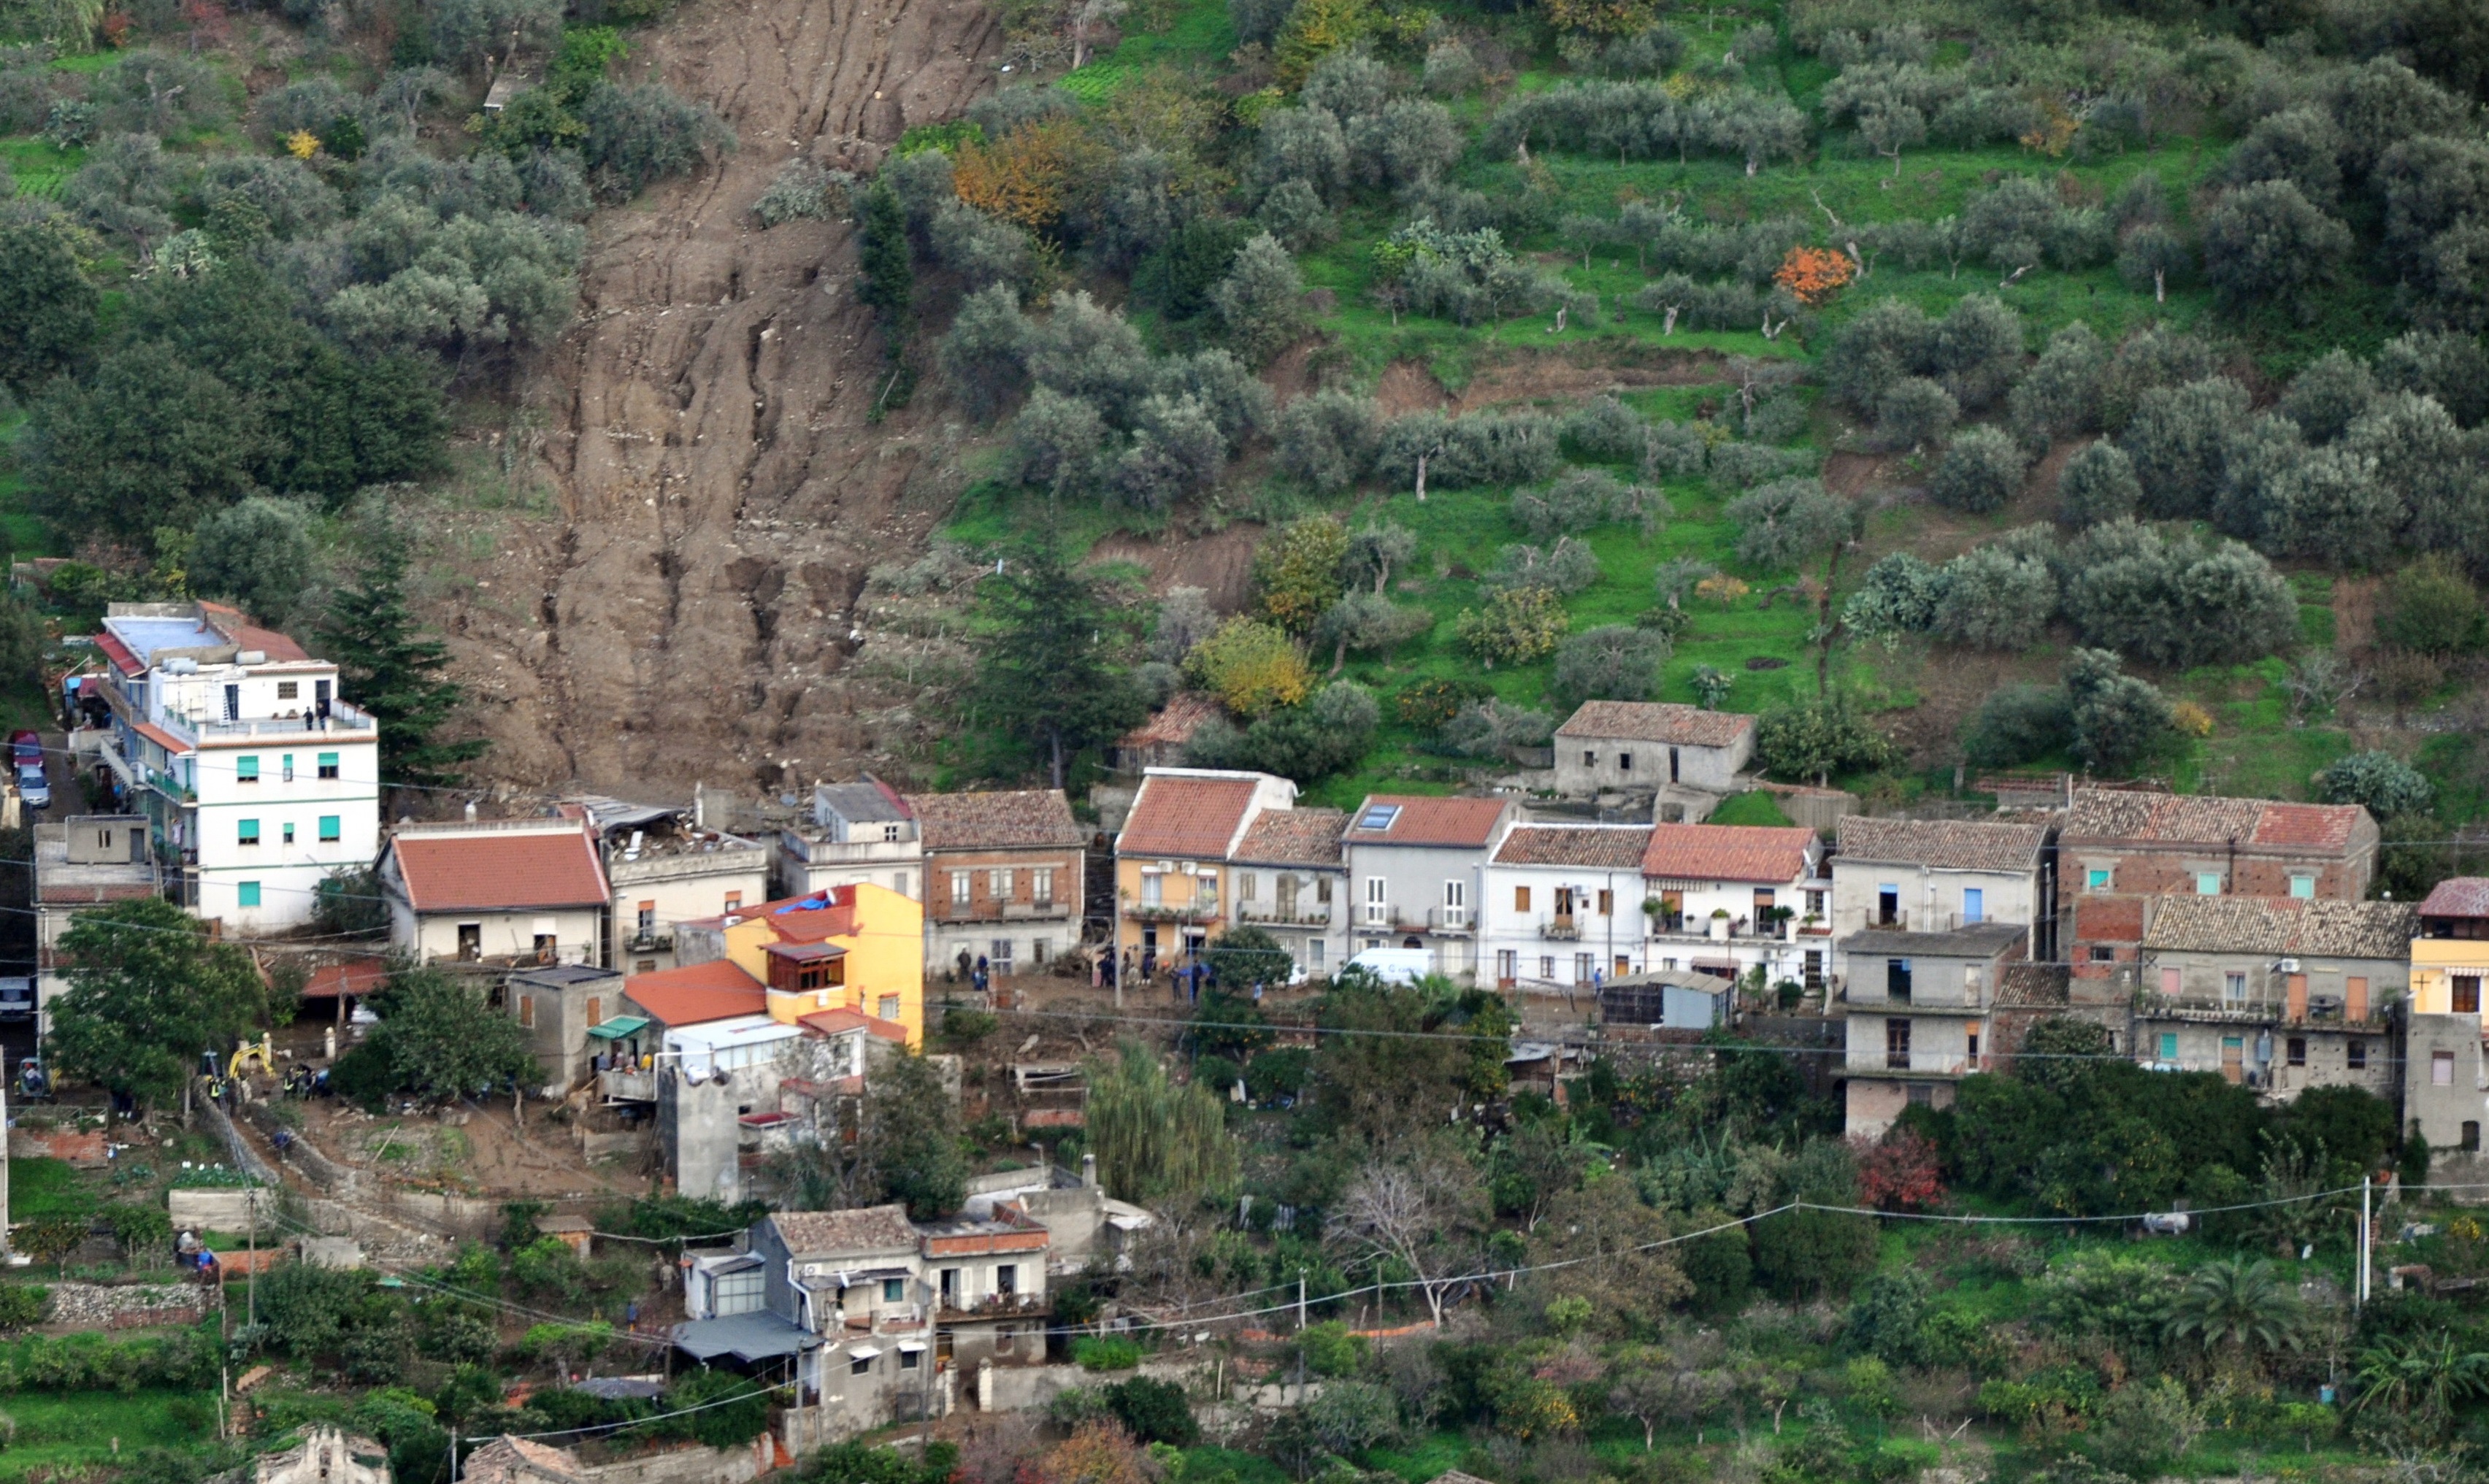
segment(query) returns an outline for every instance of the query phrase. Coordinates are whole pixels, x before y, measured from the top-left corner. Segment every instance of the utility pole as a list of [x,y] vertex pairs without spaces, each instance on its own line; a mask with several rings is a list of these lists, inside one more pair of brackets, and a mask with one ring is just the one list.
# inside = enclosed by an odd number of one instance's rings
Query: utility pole
[[1298,1285],[1298,1327],[1301,1331],[1307,1327],[1306,1277],[1304,1269],[1301,1267]]
[[2369,1293],[2372,1237],[2371,1190],[2373,1176],[2363,1175],[2361,1191],[2362,1195],[2360,1225],[2360,1249],[2355,1270],[2355,1313],[2362,1306]]

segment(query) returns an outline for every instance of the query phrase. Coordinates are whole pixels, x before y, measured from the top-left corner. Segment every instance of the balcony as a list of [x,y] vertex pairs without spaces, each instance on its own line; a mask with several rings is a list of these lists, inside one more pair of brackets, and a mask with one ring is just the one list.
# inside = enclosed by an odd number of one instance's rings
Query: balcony
[[1440,933],[1470,933],[1474,928],[1466,906],[1442,905],[1428,908],[1427,930]]
[[1138,922],[1151,923],[1185,923],[1207,924],[1219,918],[1219,903],[1215,899],[1179,904],[1124,902],[1123,907],[1124,914]]
[[789,829],[780,837],[791,853],[811,866],[920,860],[922,853],[920,842],[913,839],[899,841],[880,840],[842,842],[814,838]]
[[1654,913],[1650,918],[1649,935],[1654,938],[1722,942],[1788,942],[1792,938],[1785,925],[1766,924],[1759,928],[1746,918],[1715,918]]
[[674,946],[673,934],[646,930],[636,934],[623,945],[626,952],[643,954],[655,953],[672,953]]
[[187,721],[167,717],[156,723],[172,734],[195,746],[199,740],[285,739],[314,736],[364,740],[377,736],[377,719],[361,708],[341,700],[331,700],[329,714],[325,720],[313,714],[288,718],[281,717]]
[[1931,909],[1898,909],[1891,913],[1870,910],[1862,914],[1861,931],[1912,931],[1937,933],[1953,931],[1961,927],[1997,922],[1995,918],[1987,916],[1967,920],[1958,911]]
[[1044,1293],[1027,1294],[992,1294],[963,1303],[948,1293],[941,1297],[937,1323],[945,1323],[968,1319],[1004,1317],[1024,1314],[1043,1314],[1049,1310],[1049,1301]]
[[1292,927],[1329,927],[1332,920],[1332,909],[1329,904],[1288,905],[1251,901],[1240,903],[1235,914],[1239,922]]
[[1912,1078],[1959,1077],[1989,1069],[1991,1065],[1988,1057],[1973,1058],[1961,1053],[1938,1053],[1887,1048],[1879,1052],[1852,1053],[1845,1061],[1844,1070],[1846,1075],[1874,1078],[1906,1075]]
[[608,1070],[598,1073],[599,1095],[607,1101],[655,1101],[657,1097],[657,1079],[654,1070]]
[[1568,915],[1540,919],[1538,926],[1538,935],[1543,939],[1561,941],[1578,941],[1581,936],[1576,917]]
[[1023,902],[1005,902],[1001,908],[1001,917],[1007,921],[1033,920],[1060,920],[1071,916],[1071,904],[1066,899]]

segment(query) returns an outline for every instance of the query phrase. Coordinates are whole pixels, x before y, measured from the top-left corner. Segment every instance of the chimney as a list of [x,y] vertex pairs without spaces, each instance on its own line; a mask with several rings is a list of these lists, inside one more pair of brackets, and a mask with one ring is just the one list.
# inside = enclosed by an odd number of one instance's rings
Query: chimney
[[477,802],[471,800],[466,803],[464,810],[464,815],[465,821],[471,824],[477,822],[478,815]]
[[1093,1153],[1084,1153],[1081,1157],[1081,1175],[1083,1188],[1097,1189],[1099,1184],[1097,1156]]
[[712,828],[709,818],[705,794],[704,782],[696,781],[693,807],[695,827],[701,829]]

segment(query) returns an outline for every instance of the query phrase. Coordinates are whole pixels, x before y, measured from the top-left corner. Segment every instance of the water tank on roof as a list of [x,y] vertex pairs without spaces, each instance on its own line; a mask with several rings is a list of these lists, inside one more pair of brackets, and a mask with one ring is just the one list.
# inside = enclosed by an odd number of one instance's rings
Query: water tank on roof
[[241,650],[236,656],[236,663],[244,666],[255,666],[267,663],[267,655],[265,650]]
[[188,657],[179,657],[166,661],[161,668],[167,674],[195,674],[199,668],[196,660]]

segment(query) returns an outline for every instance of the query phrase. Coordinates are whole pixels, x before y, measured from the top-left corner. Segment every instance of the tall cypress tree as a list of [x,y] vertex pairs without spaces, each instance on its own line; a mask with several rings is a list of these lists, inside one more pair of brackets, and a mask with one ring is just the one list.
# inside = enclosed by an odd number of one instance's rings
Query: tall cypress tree
[[446,645],[424,635],[407,606],[403,589],[409,553],[402,533],[386,525],[375,533],[351,585],[336,592],[323,637],[338,664],[345,697],[373,713],[381,723],[379,756],[384,785],[454,785],[462,776],[460,765],[478,758],[488,747],[483,740],[440,741],[435,734],[463,701],[463,688],[442,677],[447,659]]
[[1041,750],[1053,787],[1063,787],[1071,759],[1083,750],[1114,739],[1147,714],[1142,696],[1118,663],[1115,649],[1130,614],[1109,602],[1101,583],[1070,566],[1049,537],[1029,543],[1004,559],[1002,571],[980,582],[978,597],[985,631],[971,706],[989,736],[1032,742]]

